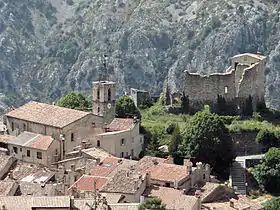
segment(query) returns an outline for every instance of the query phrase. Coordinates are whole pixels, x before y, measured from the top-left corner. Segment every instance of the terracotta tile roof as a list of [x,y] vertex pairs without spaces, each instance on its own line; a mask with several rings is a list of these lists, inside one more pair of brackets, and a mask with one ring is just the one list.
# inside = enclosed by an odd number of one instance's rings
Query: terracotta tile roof
[[167,205],[167,209],[176,209],[193,210],[198,201],[198,199],[194,196],[183,195],[183,191],[172,188],[163,187],[157,186],[151,186],[153,187],[148,188],[144,191],[143,195],[150,197],[157,197],[161,199],[163,203]]
[[133,122],[134,120],[130,118],[115,118],[107,127],[107,132],[111,132],[120,131],[128,130],[134,127],[134,122]]
[[0,142],[4,143],[8,143],[9,141],[17,137],[9,135],[0,135]]
[[17,188],[18,186],[18,184],[14,181],[4,181],[0,180],[0,196],[13,196],[13,194],[10,194],[13,188]]
[[93,165],[91,168],[90,174],[94,176],[108,177],[118,166],[119,165],[121,164],[122,160],[123,159],[112,157],[106,157],[101,163],[97,165]]
[[56,197],[49,196],[51,197],[45,196],[40,197],[26,196],[2,196],[4,197],[0,197],[0,203],[2,208],[2,205],[5,205],[5,208],[9,210],[16,209],[25,210],[29,210],[33,208],[31,207],[62,207],[69,208],[70,206],[70,198],[67,196],[54,196]]
[[137,192],[143,183],[144,185],[145,179],[143,175],[137,173],[137,172],[129,170],[121,170],[114,174],[114,176],[101,188],[100,192],[121,193],[129,194],[133,194]]
[[104,185],[108,180],[108,178],[106,177],[101,177],[86,175],[84,175],[78,179],[68,190],[68,191],[74,188],[75,188],[79,191],[93,191],[94,189],[94,181],[96,184],[96,190],[98,190],[104,186]]
[[25,196],[29,195],[36,196],[58,196],[64,194],[64,185],[62,184],[48,184],[42,185],[38,183],[22,182],[20,182],[20,190],[21,196]]
[[41,103],[32,101],[18,108],[7,113],[6,116],[15,118],[32,122],[60,128],[62,128],[69,124],[74,122],[92,113],[88,112],[85,112],[52,105]]
[[47,150],[54,140],[51,136],[46,136],[25,131],[15,138],[9,141],[8,144],[17,145],[25,147],[33,148],[43,150]]
[[149,157],[151,156],[146,156],[140,160],[135,166],[136,170],[147,173],[148,172],[152,173],[151,174],[151,178],[152,180],[156,180],[170,182],[179,181],[189,176],[189,172],[188,174],[185,166],[165,163],[168,159]]
[[36,183],[45,183],[52,178],[55,174],[55,172],[48,169],[49,168],[42,167],[39,165],[22,162],[18,162],[16,166],[11,170],[9,175],[6,178],[6,180],[16,180],[25,182]]
[[15,158],[11,157],[13,156],[3,155],[1,153],[0,158],[0,172],[6,168],[9,164],[9,163],[14,162],[11,160]]

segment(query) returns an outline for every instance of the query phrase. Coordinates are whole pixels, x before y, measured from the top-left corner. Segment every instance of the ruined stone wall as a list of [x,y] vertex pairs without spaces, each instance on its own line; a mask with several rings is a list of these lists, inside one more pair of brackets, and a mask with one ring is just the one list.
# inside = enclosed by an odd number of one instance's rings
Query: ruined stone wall
[[253,107],[255,109],[257,104],[260,102],[264,102],[264,88],[265,78],[264,69],[261,64],[260,66],[259,64],[256,64],[252,66],[246,69],[245,69],[240,82],[237,94],[238,98],[245,99],[249,97],[251,94]]
[[198,105],[198,103],[212,103],[217,101],[217,96],[219,95],[225,97],[226,101],[230,101],[235,98],[235,77],[233,73],[229,72],[221,74],[212,74],[208,76],[202,76],[198,74],[192,74],[186,71],[185,82],[185,94],[189,97],[190,105],[193,106]]

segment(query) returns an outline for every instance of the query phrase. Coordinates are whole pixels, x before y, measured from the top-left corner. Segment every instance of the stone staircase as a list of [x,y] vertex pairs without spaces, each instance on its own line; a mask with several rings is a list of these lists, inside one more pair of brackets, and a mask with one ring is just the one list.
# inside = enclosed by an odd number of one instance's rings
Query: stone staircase
[[245,186],[246,180],[246,172],[245,159],[243,160],[236,160],[233,164],[231,170],[231,180],[232,186],[235,190],[236,195],[237,194],[241,194],[244,195],[246,194],[246,184]]

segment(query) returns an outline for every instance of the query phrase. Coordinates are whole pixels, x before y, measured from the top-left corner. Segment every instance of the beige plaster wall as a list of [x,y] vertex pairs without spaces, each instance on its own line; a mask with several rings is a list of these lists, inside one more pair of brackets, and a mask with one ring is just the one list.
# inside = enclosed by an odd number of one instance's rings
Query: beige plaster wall
[[[137,158],[142,149],[142,147],[143,139],[141,143],[141,137],[142,137],[139,132],[139,124],[138,122],[133,129],[127,131],[117,132],[109,132],[103,135],[100,135],[96,137],[95,147],[96,145],[97,147],[97,142],[99,139],[100,143],[100,147],[107,151],[111,154],[121,157],[121,154],[123,151],[124,157],[129,157],[131,154],[133,148],[133,156]],[[121,139],[125,139],[125,144],[121,146]]]

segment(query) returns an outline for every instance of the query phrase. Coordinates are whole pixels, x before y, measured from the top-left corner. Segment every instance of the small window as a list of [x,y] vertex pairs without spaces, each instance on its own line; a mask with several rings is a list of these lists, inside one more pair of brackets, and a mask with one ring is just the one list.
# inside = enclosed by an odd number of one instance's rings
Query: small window
[[23,124],[23,130],[26,131],[26,124]]
[[77,180],[77,176],[74,176],[74,180],[76,183]]
[[125,139],[123,139],[125,138],[121,139],[121,146],[124,146],[125,144]]
[[101,99],[100,98],[100,91],[98,87],[97,94],[97,100]]
[[206,177],[204,173],[203,175],[203,179],[207,178]]
[[121,152],[120,157],[123,158],[124,156],[124,152]]
[[27,150],[27,157],[30,157],[30,150]]
[[228,92],[228,86],[225,86],[224,89],[225,94],[229,93]]
[[55,150],[55,155],[58,155],[58,149]]
[[100,112],[100,108],[99,106],[97,110],[98,112],[99,114]]
[[97,140],[97,147],[100,147],[100,140]]
[[13,147],[13,152],[14,150],[15,154],[18,154],[18,148],[17,147]]
[[37,152],[37,159],[42,159],[42,152]]
[[12,129],[11,127],[12,131],[14,131],[14,125],[13,121],[11,125]]
[[73,143],[74,139],[74,133],[71,133],[71,140]]
[[165,187],[170,187],[170,183],[165,183]]
[[22,152],[22,148],[20,148],[20,152]]

